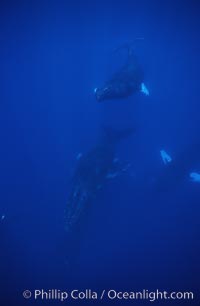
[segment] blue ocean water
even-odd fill
[[[113,289],[124,291],[143,290],[194,291],[195,301],[181,301],[182,305],[198,305],[200,276],[199,245],[200,183],[193,183],[189,176],[190,172],[200,173],[199,78],[200,65],[199,54],[200,42],[199,38],[200,14],[198,1],[103,1],[51,2],[1,2],[0,34],[1,98],[0,115],[1,137],[0,166],[1,197],[0,206],[0,235],[1,305],[63,304],[59,301],[25,300],[22,295],[23,290],[48,289],[72,290],[90,288],[94,290]],[[103,125],[120,129],[132,127],[135,133],[118,144],[115,157],[131,164],[130,169],[122,175],[107,181],[93,200],[74,252],[75,261],[68,260],[67,255],[74,246],[66,239],[64,213],[79,153],[85,154],[98,144]],[[94,89],[102,84],[124,62],[126,55],[124,51],[113,54],[113,50],[126,42],[133,41],[137,36],[145,39],[135,45],[135,51],[144,70],[146,86],[151,94],[147,97],[139,93],[124,99],[98,103],[94,96]],[[172,167],[165,167],[159,151],[164,149],[172,158]],[[148,304],[149,301],[109,301],[103,303],[124,305],[129,303]],[[102,305],[102,301],[78,300],[69,303]],[[180,301],[167,301],[172,305],[177,305]],[[160,306],[164,301],[156,301]]]

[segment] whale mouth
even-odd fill
[[[106,87],[102,88],[95,88],[94,92],[95,94],[95,96],[98,102],[100,102],[106,99],[107,97],[108,99],[109,93],[109,87]]]

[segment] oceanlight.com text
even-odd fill
[[[41,289],[36,289],[32,291],[28,290],[23,291],[23,296],[25,299],[42,300],[55,300],[63,302],[68,299],[69,300],[123,300],[144,300],[152,302],[159,300],[166,300],[170,301],[179,300],[194,300],[194,293],[190,291],[184,291],[180,292],[172,291],[171,292],[167,291],[161,291],[157,288],[154,292],[146,289],[139,291],[120,291],[113,289],[97,291],[90,289],[86,289],[82,291],[77,289],[71,290],[67,290],[51,289],[47,290]]]

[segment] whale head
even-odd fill
[[[101,102],[107,99],[108,99],[112,98],[113,94],[114,94],[112,86],[106,86],[99,88],[95,88],[94,93],[96,98],[98,102]]]

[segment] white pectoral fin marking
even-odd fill
[[[160,150],[160,154],[162,159],[165,165],[166,164],[167,164],[171,162],[172,160],[171,156],[164,150]]]
[[[144,83],[141,83],[141,89],[140,90],[144,95],[149,96],[149,91],[147,87],[146,87]]]
[[[196,172],[191,172],[190,175],[190,179],[192,182],[196,182],[200,183],[200,174]]]

